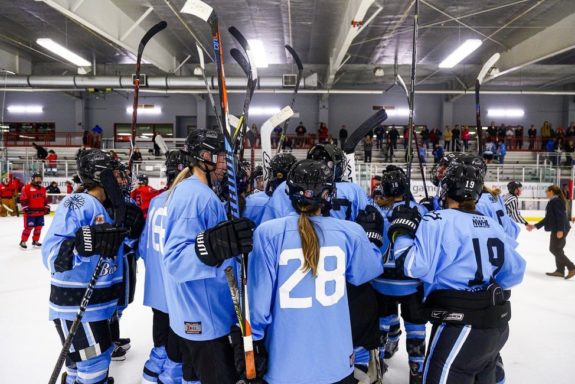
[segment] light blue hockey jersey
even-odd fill
[[[264,336],[269,356],[268,371],[264,379],[271,384],[310,384],[335,383],[353,372],[353,351],[346,281],[356,285],[365,283],[383,272],[381,252],[367,238],[365,232],[358,224],[329,217],[312,217],[321,245],[317,277],[313,277],[310,271],[302,274],[303,256],[297,222],[299,215],[291,214],[286,217],[262,223],[254,232],[254,249],[248,260],[248,289],[250,296],[251,317],[254,340],[261,340]]]
[[[507,213],[503,200],[501,196],[493,196],[487,192],[483,192],[476,206],[477,211],[496,220],[503,228],[508,236],[511,237],[516,240],[520,232],[520,228]]]
[[[166,300],[166,296],[164,286],[164,270],[162,260],[162,253],[164,245],[165,229],[165,222],[167,211],[165,203],[169,191],[165,191],[152,199],[148,209],[148,214],[145,227],[140,238],[140,254],[145,264],[144,305],[161,311],[169,314]]]
[[[335,218],[354,221],[356,218],[359,210],[365,209],[369,202],[367,194],[357,184],[346,182],[336,182],[336,194],[335,201],[332,201],[333,208],[330,211],[330,216]],[[286,182],[284,181],[276,188],[265,208],[261,221],[262,223],[271,219],[283,217],[295,211],[289,198],[286,192]]]
[[[58,319],[74,320],[88,283],[96,267],[99,258],[97,255],[86,257],[79,256],[74,247],[75,234],[81,226],[108,223],[113,222],[106,210],[99,200],[87,193],[75,193],[65,197],[58,207],[51,225],[46,235],[42,248],[43,263],[51,273],[51,284],[49,320]],[[123,258],[123,247],[120,247],[118,257],[105,259],[102,271],[96,282],[94,291],[82,321],[87,322],[109,319],[116,309],[119,297],[125,293],[125,288],[123,282],[124,265]]]
[[[509,289],[522,281],[525,270],[525,261],[516,251],[517,242],[502,231],[500,225],[492,218],[476,213],[468,213],[453,209],[431,212],[424,216],[417,230],[415,239],[404,235],[395,240],[394,251],[396,258],[407,251],[404,263],[404,271],[406,275],[423,281],[425,297],[436,289],[473,290],[484,288],[489,284],[492,277],[505,289]]]
[[[404,274],[401,272],[396,273],[396,265],[394,256],[391,252],[384,265],[385,272],[372,281],[372,285],[375,290],[380,293],[389,296],[404,296],[416,293],[418,288],[422,284],[419,280],[400,278],[397,276]],[[403,201],[393,203],[388,209],[381,208],[381,211],[384,219],[383,240],[381,251],[384,255],[390,243],[390,240],[387,234],[387,230],[389,229],[391,216],[394,208],[406,202]],[[410,206],[418,209],[419,213],[423,216],[427,213],[427,208],[410,200]]]
[[[258,226],[262,221],[262,217],[264,213],[264,209],[270,198],[265,192],[257,192],[248,196],[245,201],[245,207],[242,216],[251,220]]]
[[[224,271],[227,266],[235,266],[235,262],[231,259],[225,261],[218,267],[212,267],[205,264],[195,254],[195,239],[200,232],[213,227],[226,219],[224,206],[214,192],[194,175],[181,182],[172,192],[167,201],[167,210],[163,262],[166,272],[165,286],[166,290],[166,297],[170,315],[170,326],[175,333],[184,338],[191,340],[212,340],[229,334],[231,326],[237,322]]]

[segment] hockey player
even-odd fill
[[[229,258],[251,251],[253,224],[245,218],[227,221],[224,206],[212,189],[217,187],[225,175],[226,169],[222,135],[216,131],[194,129],[188,136],[184,149],[187,166],[177,179],[187,177],[174,187],[167,199],[167,206],[163,262],[167,277],[164,281],[171,329],[179,336],[179,346],[182,351],[183,369],[183,380],[192,381],[194,371],[202,384],[235,384],[238,379],[234,364],[233,351],[228,341],[231,326],[237,322],[224,271],[227,266],[235,267],[235,262]]]
[[[0,197],[1,201],[0,210],[0,217],[6,217],[9,213],[11,217],[12,216],[16,216],[17,213],[16,210],[17,209],[15,199],[18,193],[15,186],[10,181],[8,177],[3,177],[0,186]]]
[[[335,190],[332,171],[325,163],[312,160],[301,160],[294,165],[288,176],[287,185],[290,201],[297,213],[261,224],[254,233],[254,249],[248,260],[248,276],[254,276],[248,282],[248,291],[251,296],[252,330],[255,342],[257,374],[270,384],[281,383],[299,384],[303,383],[332,384],[357,383],[352,374],[354,358],[350,325],[346,281],[356,284],[363,284],[382,272],[382,258],[378,247],[370,242],[364,229],[356,223],[321,216],[322,208],[328,207]],[[235,345],[241,345],[241,336],[234,332]],[[381,235],[370,231],[372,235],[381,239]],[[241,360],[236,366],[244,366]]]
[[[523,217],[519,211],[518,197],[522,194],[522,184],[516,181],[512,181],[507,184],[509,194],[504,197],[504,203],[507,213],[516,223],[524,225],[528,229],[532,229],[534,225],[530,225]]]
[[[130,233],[133,217],[129,212],[139,211],[138,207],[126,208],[126,217],[123,221],[128,228],[120,228],[112,221],[117,212],[109,212],[106,191],[103,187],[100,178],[101,172],[106,169],[113,170],[119,184],[127,184],[125,174],[120,171],[120,166],[106,153],[99,149],[86,150],[77,161],[79,177],[85,192],[67,195],[59,206],[46,236],[42,250],[43,262],[52,274],[50,301],[50,320],[54,321],[63,343],[78,310],[88,282],[95,269],[100,257],[104,257],[104,264],[83,318],[82,323],[74,337],[66,363],[67,371],[64,375],[64,382],[68,384],[76,383],[80,384],[113,383],[113,379],[108,377],[108,369],[114,347],[109,325],[109,321],[116,310],[119,297],[123,292],[124,269],[122,244],[126,236],[135,236]]]
[[[392,242],[392,252],[397,264],[404,272],[406,276],[423,280],[426,314],[433,325],[430,347],[427,353],[423,376],[423,383],[461,384],[466,383],[495,383],[498,354],[508,338],[508,321],[510,317],[509,289],[522,281],[525,270],[525,261],[516,251],[516,241],[505,234],[495,220],[477,212],[475,206],[483,190],[483,177],[480,171],[473,166],[454,162],[448,168],[440,184],[442,202],[446,209],[429,213],[421,219],[418,209],[401,205],[394,209],[388,234]]]
[[[281,153],[274,156],[270,161],[266,171],[270,180],[265,187],[265,192],[256,192],[250,195],[246,199],[246,204],[242,216],[248,218],[254,222],[256,226],[260,224],[264,213],[265,207],[274,191],[280,184],[284,182],[291,167],[297,160],[292,154],[286,153]]]
[[[36,172],[32,176],[31,182],[23,187],[19,201],[23,208],[24,212],[24,229],[21,236],[20,249],[26,249],[28,238],[33,230],[32,241],[33,247],[41,247],[42,244],[39,241],[42,228],[44,225],[44,216],[50,212],[50,207],[47,198],[46,188],[41,185],[42,181],[42,175]]]
[[[265,191],[265,180],[264,175],[263,168],[261,165],[257,165],[259,166],[256,166],[253,172],[250,176],[252,188],[254,193],[261,192]]]
[[[141,209],[146,218],[148,209],[151,199],[160,192],[148,185],[149,180],[147,175],[142,174],[138,176],[138,187],[133,190],[130,195],[131,197]]]
[[[166,200],[169,193],[167,190],[151,200],[145,228],[140,239],[140,254],[145,264],[144,305],[150,307],[153,312],[153,341],[154,345],[144,366],[142,383],[149,383],[180,384],[182,380],[182,372],[181,355],[178,345],[178,337],[170,328],[168,307],[164,287],[164,281],[165,273],[162,262],[162,253],[164,245],[164,230],[166,226]],[[179,150],[172,150],[166,156],[166,164],[167,188],[171,186],[176,177],[186,165],[184,157]]]
[[[405,277],[402,271],[397,271],[394,257],[388,257],[384,265],[384,273],[373,281],[372,285],[378,293],[379,323],[381,335],[381,342],[379,354],[381,367],[385,367],[383,360],[391,358],[398,348],[399,339],[401,334],[398,310],[401,304],[401,315],[403,319],[406,332],[406,345],[409,359],[410,373],[410,384],[422,384],[423,368],[425,349],[426,322],[421,313],[422,306],[421,281]],[[394,208],[405,203],[406,194],[409,193],[407,176],[401,168],[389,164],[382,174],[381,185],[382,197],[379,201],[384,213],[384,225],[385,231],[389,227],[391,214]],[[411,200],[409,206],[417,208],[422,216],[427,213],[427,209]],[[383,252],[387,250],[390,240],[384,231]]]
[[[367,194],[356,184],[342,181],[346,167],[345,155],[340,148],[330,144],[318,144],[311,148],[306,158],[323,161],[332,169],[336,183],[337,196],[331,201],[332,206],[328,213],[333,217],[348,220],[355,220],[359,211],[365,209],[369,201]],[[286,187],[285,182],[277,187],[265,208],[261,222],[276,218],[282,217],[294,211],[293,207],[290,203],[288,195],[286,193]]]

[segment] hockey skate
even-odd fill
[[[113,342],[117,345],[116,346],[120,347],[126,351],[128,351],[131,347],[131,339],[129,338],[120,338],[117,340]]]
[[[25,250],[27,250],[27,246],[26,242],[22,241],[19,244],[20,249]]]
[[[394,354],[398,351],[398,349],[399,337],[397,341],[392,341],[388,340],[385,345],[385,349],[384,358],[388,359],[392,358]]]
[[[117,345],[115,345],[114,349],[111,356],[112,361],[122,361],[126,360],[126,350],[121,347]]]
[[[422,384],[423,382],[423,374],[420,370],[419,364],[415,362],[412,362],[409,364],[410,368],[410,379],[409,384]]]
[[[32,244],[34,248],[40,248],[42,245],[43,244],[38,241],[33,241],[33,243]]]

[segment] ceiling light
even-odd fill
[[[255,39],[253,40],[248,40],[249,45],[254,58],[256,62],[256,67],[261,68],[268,68],[268,63],[263,43],[260,39]]]
[[[35,105],[12,105],[7,107],[7,111],[10,113],[17,114],[39,114],[43,113],[43,106]]]
[[[250,108],[249,109],[249,115],[274,115],[282,110],[278,107],[252,107]]]
[[[138,115],[158,115],[162,114],[162,110],[161,107],[145,107],[139,106],[137,110]],[[126,113],[128,114],[132,114],[133,112],[133,107],[131,106],[126,108]]]
[[[408,117],[409,115],[409,109],[407,108],[399,108],[397,109],[386,109],[386,114],[387,112],[388,117]]]
[[[482,41],[478,39],[468,39],[462,44],[453,52],[445,59],[439,64],[439,68],[452,68],[464,59],[482,45]]]
[[[36,40],[36,43],[57,55],[74,64],[80,67],[86,67],[91,66],[91,63],[70,50],[48,38],[40,38]]]
[[[380,67],[378,67],[374,69],[374,76],[377,77],[383,77],[384,75],[384,69]]]
[[[488,109],[487,114],[488,117],[499,118],[518,118],[523,117],[525,113],[523,109]]]

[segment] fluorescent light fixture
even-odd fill
[[[488,117],[499,118],[518,118],[523,117],[525,113],[523,109],[488,109],[487,114]]]
[[[158,115],[162,114],[162,110],[161,107],[138,107],[138,115]],[[126,113],[128,114],[132,114],[133,112],[133,107],[131,106],[126,108]]]
[[[17,114],[42,114],[43,112],[43,106],[35,105],[11,105],[7,107],[7,111],[10,113]]]
[[[249,114],[252,115],[274,115],[282,110],[278,107],[251,107],[249,110]]]
[[[249,45],[251,49],[253,56],[256,62],[256,67],[261,68],[268,68],[268,63],[263,43],[260,39],[254,39],[252,40],[248,40]]]
[[[409,115],[409,109],[407,108],[399,108],[397,109],[386,109],[386,114],[387,112],[388,117],[408,117]]]
[[[57,55],[74,64],[80,67],[86,67],[91,66],[91,63],[70,50],[48,38],[40,38],[36,40],[36,43]]]
[[[439,68],[452,68],[464,59],[482,45],[482,41],[478,39],[468,39],[462,44],[453,52],[445,59],[439,64]]]

